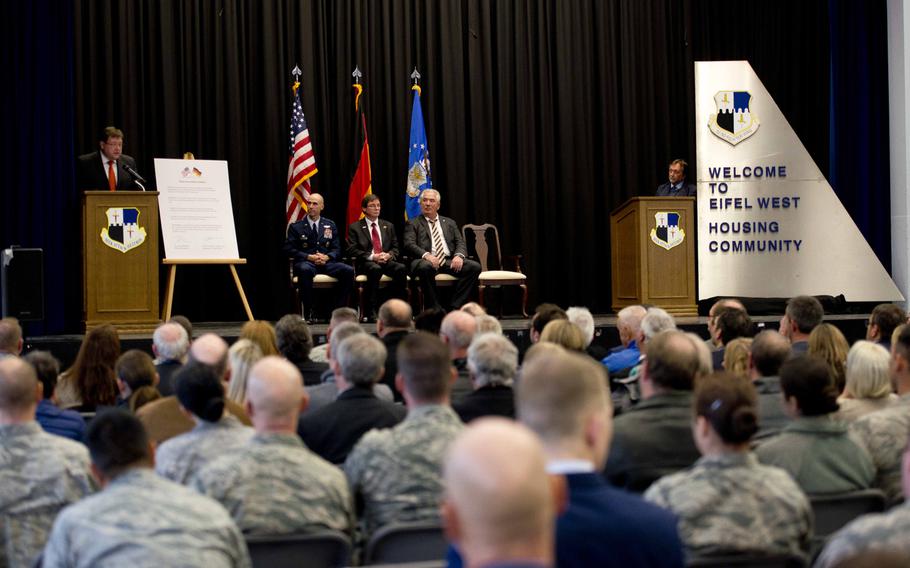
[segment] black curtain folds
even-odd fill
[[[95,149],[98,130],[109,123],[125,129],[125,152],[136,157],[141,172],[152,175],[154,157],[178,157],[190,150],[199,158],[228,160],[239,251],[250,263],[239,270],[257,318],[276,319],[291,309],[286,262],[279,249],[283,239],[291,68],[301,66],[302,99],[319,170],[311,183],[326,198],[326,216],[342,223],[346,204],[354,117],[351,72],[359,64],[367,103],[374,192],[383,199],[383,217],[402,226],[412,94],[409,75],[415,67],[421,72],[422,100],[435,186],[443,193],[442,212],[461,222],[491,222],[499,225],[504,253],[523,253],[533,301],[586,305],[596,312],[610,311],[608,212],[631,196],[651,193],[665,178],[668,160],[679,157],[695,163],[694,61],[698,59],[749,59],[823,171],[828,173],[830,150],[831,34],[850,26],[842,16],[833,27],[827,0],[748,2],[709,0],[271,0],[257,3],[238,0],[73,0],[71,52],[59,45],[57,57],[72,73],[72,127],[50,133],[72,156]],[[181,268],[174,310],[199,321],[236,321],[244,315],[226,268]],[[858,37],[839,34],[839,53],[853,54],[853,44],[885,31],[884,0],[854,5],[864,16],[868,33]],[[69,328],[78,327],[82,295],[71,288],[64,294]],[[79,199],[69,178],[54,197],[75,215]],[[887,130],[868,133],[868,147],[887,161]],[[78,258],[78,240],[59,238],[59,255]],[[842,194],[885,190],[858,185],[837,189]],[[868,71],[881,81],[885,66]],[[849,123],[837,131],[849,140]],[[22,198],[37,205],[44,197]]]

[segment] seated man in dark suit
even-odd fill
[[[337,464],[343,463],[353,447],[367,431],[377,428],[389,428],[402,421],[407,412],[404,406],[378,399],[373,392],[373,386],[383,373],[386,353],[385,347],[379,340],[362,332],[351,336],[338,343],[336,355],[331,362],[339,392],[336,400],[320,409],[302,415],[296,430],[307,447],[328,461]]]
[[[127,170],[129,166],[135,173],[136,163],[132,157],[122,153],[123,143],[123,132],[115,127],[109,126],[104,129],[99,137],[100,150],[79,156],[77,160],[77,186],[80,191],[93,190],[107,190],[114,191],[139,189],[133,175]]]
[[[176,391],[173,379],[174,374],[182,367],[188,354],[190,342],[186,330],[176,322],[168,322],[160,325],[154,330],[152,350],[156,357],[155,367],[159,377],[158,389],[163,397],[174,395]]]
[[[354,259],[357,271],[367,276],[366,282],[363,319],[376,320],[376,296],[382,274],[392,278],[391,293],[393,297],[402,298],[406,297],[407,274],[405,265],[397,261],[399,254],[397,238],[394,225],[384,220],[379,219],[381,204],[379,197],[373,194],[367,194],[360,204],[365,217],[349,226],[347,241],[347,255]]]
[[[696,187],[693,183],[688,183],[686,177],[687,163],[681,159],[675,159],[669,165],[668,178],[668,182],[659,186],[656,191],[656,196],[680,197],[687,196],[696,196]]]
[[[467,353],[467,365],[474,390],[453,404],[453,408],[465,424],[481,416],[496,415],[514,419],[515,414],[512,384],[518,364],[518,350],[508,338],[500,334],[488,333],[479,336],[470,343]]]
[[[481,270],[480,263],[466,259],[466,246],[460,230],[454,220],[438,215],[441,199],[439,192],[432,189],[426,189],[420,194],[421,215],[410,220],[405,227],[404,236],[404,245],[405,253],[412,258],[410,269],[413,276],[418,277],[427,308],[441,307],[437,297],[435,279],[436,273],[449,274],[457,278],[450,305],[453,310],[460,308],[468,299],[477,282]]]
[[[302,303],[307,314],[311,319],[313,307],[311,300],[313,278],[320,273],[336,278],[338,282],[336,308],[347,305],[354,279],[354,269],[341,261],[342,253],[338,231],[334,222],[319,215],[324,207],[324,201],[321,195],[314,193],[307,198],[307,218],[292,224],[288,228],[284,251],[293,261],[294,274],[298,277],[298,287]]]

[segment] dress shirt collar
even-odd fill
[[[549,461],[546,466],[547,472],[552,475],[563,475],[581,473],[591,473],[595,472],[594,464],[587,460],[579,459],[558,459]]]

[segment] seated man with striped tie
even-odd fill
[[[367,194],[362,200],[361,206],[364,217],[349,226],[347,241],[347,255],[354,259],[358,272],[367,276],[367,283],[364,289],[364,313],[360,315],[371,322],[376,320],[377,305],[376,296],[382,274],[393,279],[390,289],[392,297],[404,299],[406,295],[407,275],[405,265],[396,261],[399,255],[398,243],[394,224],[380,218],[381,204],[379,197],[373,194]]]
[[[342,255],[339,235],[334,222],[319,215],[324,207],[324,199],[319,193],[311,193],[307,199],[307,217],[289,226],[283,252],[293,259],[293,270],[298,279],[298,289],[307,320],[313,318],[312,288],[313,280],[317,274],[326,274],[338,280],[336,307],[347,306],[354,279],[354,268],[340,260]]]
[[[457,278],[449,309],[458,309],[467,302],[481,272],[481,267],[479,263],[466,258],[466,247],[461,231],[453,219],[438,215],[441,199],[439,192],[433,189],[425,189],[420,196],[421,214],[407,222],[404,233],[404,245],[405,253],[412,258],[410,269],[413,276],[418,277],[424,296],[426,309],[441,307],[437,297],[435,279],[437,273],[449,274]]]

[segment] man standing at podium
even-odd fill
[[[681,159],[675,159],[669,165],[668,178],[668,182],[659,186],[656,191],[656,196],[675,197],[692,196],[696,196],[696,185],[687,182],[686,175],[687,163]]]
[[[128,170],[136,171],[136,162],[132,157],[122,153],[123,143],[123,132],[114,126],[109,126],[104,129],[99,137],[100,150],[79,156],[77,162],[77,186],[79,191],[94,190],[107,190],[111,191],[134,190],[138,189],[134,177]]]

